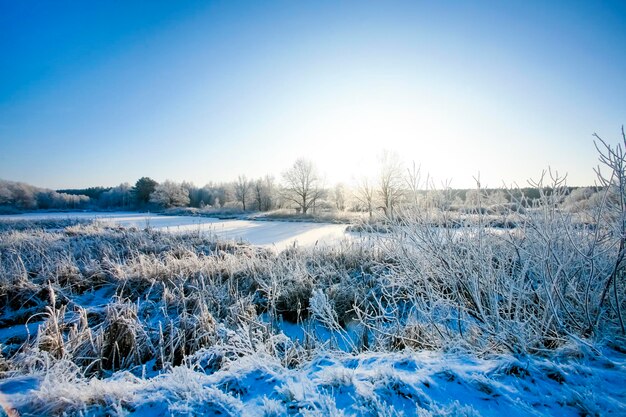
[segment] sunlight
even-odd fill
[[[346,94],[308,118],[306,122],[292,136],[300,138],[300,146],[306,149],[306,156],[317,161],[321,171],[326,173],[330,181],[349,182],[356,178],[374,175],[380,154],[385,150],[396,152],[404,162],[422,165],[425,170],[442,179],[458,177],[465,174],[464,157],[468,151],[462,137],[445,128],[449,115],[438,111],[439,106],[431,105],[397,95],[380,98],[367,98],[354,102],[351,95]]]

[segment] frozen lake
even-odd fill
[[[46,213],[28,213],[16,215],[0,215],[0,219],[27,220],[50,219],[96,219],[113,222],[125,226],[135,226],[139,228],[151,227],[155,229],[171,232],[180,232],[197,231],[215,234],[219,238],[227,240],[243,241],[255,245],[274,248],[281,250],[295,243],[299,246],[325,245],[336,244],[345,238],[354,238],[353,234],[346,232],[347,224],[332,224],[304,222],[261,221],[239,220],[222,220],[214,218],[191,216],[167,216],[149,213],[123,212],[48,212]]]

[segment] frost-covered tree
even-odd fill
[[[150,202],[152,202],[166,208],[173,207],[187,206],[190,201],[188,190],[180,184],[167,180],[166,181],[156,186],[154,191],[150,197]]]
[[[106,208],[111,208],[115,207],[120,208],[126,208],[132,205],[133,197],[132,187],[127,183],[123,183],[118,186],[111,189],[101,194],[99,201],[100,206]]]
[[[247,179],[245,175],[239,175],[239,176],[234,186],[234,192],[236,200],[241,203],[244,211],[246,210],[246,204],[251,197],[252,189],[252,183]]]
[[[86,205],[90,201],[89,197],[82,195],[73,195],[65,193],[60,193],[53,190],[36,187],[25,183],[0,180],[0,205],[4,206],[8,206],[20,209],[29,209],[70,208],[77,208]]]
[[[220,191],[217,189],[220,187],[212,183],[208,183],[201,188],[193,186],[188,186],[188,190],[190,199],[190,206],[202,208],[207,206],[212,207],[219,206]]]
[[[6,181],[1,181],[0,179],[0,205],[9,205],[12,201],[12,196],[13,196],[12,192],[8,186]]]
[[[601,194],[598,187],[580,187],[572,190],[564,200],[563,203],[563,207],[567,210],[574,212],[581,211],[595,205],[601,201]]]
[[[182,184],[187,188],[189,195],[190,201],[189,205],[192,207],[201,208],[208,206],[213,206],[215,202],[216,198],[216,193],[213,186],[211,184],[207,184],[202,187],[198,187],[190,183],[186,184]]]
[[[216,189],[216,193],[217,191],[216,197],[220,207],[224,207],[228,204],[234,201],[234,191],[232,183],[220,183]]]
[[[300,157],[293,165],[293,166],[283,173],[284,187],[284,198],[296,204],[299,210],[303,214],[307,214],[308,211],[321,196],[323,191],[318,173],[313,163],[306,159]]]
[[[469,189],[465,194],[465,206],[472,208],[477,207],[479,204],[484,198],[485,197],[481,195],[481,193],[479,189]]]
[[[369,214],[369,218],[371,221],[373,214],[374,205],[375,191],[374,186],[372,181],[366,177],[363,177],[359,182],[356,188],[355,193],[355,197],[362,205]]]
[[[36,193],[36,188],[27,184],[23,183],[13,183],[12,190],[12,198],[15,205],[20,208],[28,209],[32,209],[37,208]]]
[[[333,191],[333,195],[335,203],[336,208],[340,211],[344,211],[346,207],[346,189],[344,184],[340,183],[337,183]]]
[[[387,217],[392,218],[396,206],[403,197],[403,187],[404,185],[402,164],[397,154],[386,151],[380,156],[380,169],[379,176],[378,193],[380,200],[382,209]]]
[[[275,207],[276,203],[275,199],[276,189],[274,178],[268,175],[266,177],[257,179],[254,183],[252,189],[254,201],[257,209],[261,211],[268,211]]]
[[[504,190],[500,189],[492,190],[483,189],[479,188],[467,190],[465,194],[465,205],[469,208],[476,208],[482,206],[488,207],[495,206],[500,206],[508,203],[509,201]]]
[[[504,190],[498,189],[499,190],[494,190],[488,194],[487,204],[492,205],[502,205],[508,203],[508,200],[506,194]]]

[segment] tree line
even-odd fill
[[[436,187],[421,179],[419,167],[406,168],[395,153],[385,152],[380,156],[376,176],[362,177],[349,184],[339,183],[329,187],[313,162],[303,158],[297,159],[290,168],[283,172],[279,181],[269,175],[254,180],[240,174],[234,182],[210,183],[200,187],[188,182],[179,183],[168,180],[160,183],[148,177],[139,178],[134,185],[123,183],[115,187],[93,187],[82,189],[49,190],[18,182],[0,180],[0,209],[5,212],[13,210],[58,209],[167,209],[177,207],[190,207],[202,209],[255,211],[269,211],[282,208],[294,209],[296,213],[306,215],[320,211],[350,211],[367,213],[371,219],[376,212],[392,219],[398,207],[406,202],[425,204],[436,204],[445,197],[451,209],[466,207],[491,207],[508,204],[511,200],[525,200],[529,205],[541,195],[537,187],[517,188],[511,191],[500,189],[481,189],[479,183],[477,189],[465,190],[454,190],[444,184],[435,192]],[[580,204],[598,191],[591,187],[577,189],[571,187],[571,203]]]

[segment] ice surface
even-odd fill
[[[68,219],[96,219],[113,222],[128,227],[132,226],[140,228],[149,227],[174,233],[194,231],[214,234],[220,239],[241,241],[260,246],[271,247],[281,250],[295,244],[300,246],[327,245],[336,244],[345,238],[354,238],[354,235],[346,232],[346,225],[305,222],[263,221],[237,220],[222,220],[214,218],[191,216],[167,216],[150,213],[122,212],[48,212],[44,213],[28,213],[16,215],[1,215],[0,219],[21,220]]]

